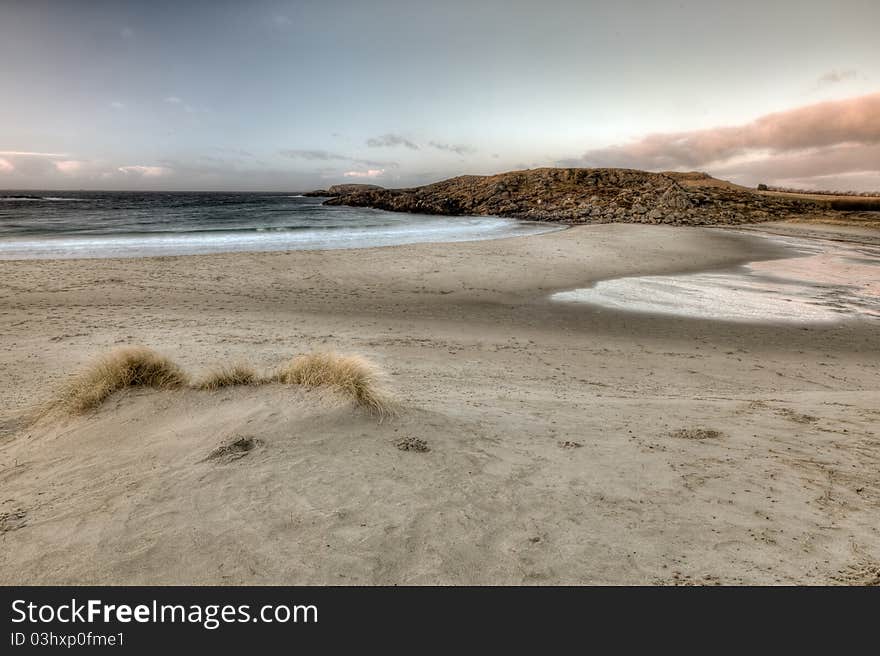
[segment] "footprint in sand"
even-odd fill
[[[670,435],[673,437],[682,439],[697,440],[716,439],[724,437],[724,433],[718,430],[703,428],[689,428],[673,431]]]
[[[27,523],[27,512],[19,508],[13,511],[0,513],[0,533],[5,533],[23,528]]]
[[[259,447],[263,446],[264,442],[261,440],[246,436],[240,436],[234,438],[229,442],[214,449],[203,461],[212,461],[220,463],[230,463],[246,456]]]

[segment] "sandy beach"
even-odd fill
[[[880,573],[880,334],[877,321],[853,320],[824,325],[734,323],[631,313],[549,301],[551,294],[622,276],[702,271],[786,255],[783,249],[755,234],[704,228],[605,224],[532,236],[467,243],[406,245],[363,250],[277,252],[131,259],[0,261],[0,584],[782,584],[877,583]],[[231,388],[215,392],[138,390],[119,394],[86,416],[27,423],[25,413],[76,369],[121,343],[151,346],[196,373],[218,363],[242,360],[267,369],[298,353],[325,349],[364,355],[383,367],[399,407],[398,417],[380,422],[340,399],[277,385]],[[243,437],[251,447],[239,457],[216,457],[216,449]],[[396,445],[409,437],[424,441],[429,451],[402,450]],[[816,226],[785,224],[784,234],[806,234]]]

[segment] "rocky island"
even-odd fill
[[[339,184],[331,186],[329,189],[320,189],[304,193],[303,196],[310,197],[334,197],[359,191],[380,190],[384,188],[378,185],[362,184]]]

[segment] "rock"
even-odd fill
[[[332,195],[324,204],[371,207],[393,211],[446,215],[487,215],[570,223],[618,221],[698,225],[735,224],[779,219],[816,210],[818,206],[815,202],[768,196],[713,178],[704,173],[656,173],[627,169],[548,169],[510,172],[491,176],[461,176],[425,186],[407,189],[386,189],[373,185],[353,184],[337,185],[314,192]]]
[[[677,184],[673,182],[666,190],[660,198],[661,205],[673,209],[685,209],[691,207],[692,204],[686,191]]]
[[[340,184],[334,185],[326,190],[321,189],[309,192],[305,192],[302,196],[311,197],[337,197],[343,195],[365,191],[382,190],[385,188],[377,185],[352,183],[350,184]]]
[[[339,184],[331,186],[327,191],[332,195],[339,195],[364,191],[383,190],[383,187],[377,185],[356,183],[351,183],[349,184]]]

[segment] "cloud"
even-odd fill
[[[451,152],[462,156],[475,153],[476,149],[466,145],[460,145],[440,143],[432,141],[428,143],[432,148],[443,151]]]
[[[51,176],[58,173],[69,174],[76,173],[85,163],[78,160],[69,159],[68,155],[64,153],[43,152],[35,151],[19,151],[7,150],[0,152],[0,158],[4,164],[0,167],[0,171],[9,173],[15,171],[18,176],[33,177]]]
[[[67,154],[59,153],[49,153],[29,151],[0,151],[0,156],[27,157],[52,158],[62,158],[67,157]]]
[[[751,179],[771,181],[775,179],[790,178],[826,177],[844,173],[869,170],[880,171],[880,143],[867,145],[855,144],[843,144],[822,148],[758,157],[750,160],[738,161],[726,164],[720,164],[713,168],[714,173],[724,176],[736,176],[747,173]]]
[[[826,176],[815,176],[807,178],[782,178],[777,180],[772,184],[788,188],[840,191],[875,192],[880,189],[880,171],[856,171]]]
[[[283,156],[294,159],[302,159],[314,161],[349,160],[350,158],[323,150],[308,150],[286,149],[278,152]]]
[[[397,162],[383,162],[372,160],[356,158],[323,150],[314,150],[287,149],[278,151],[282,156],[294,159],[301,159],[311,161],[342,161],[351,162],[361,166],[374,167],[385,167],[396,168],[399,166]]]
[[[125,39],[131,39],[134,35],[134,30],[129,27],[124,27],[120,32],[121,37]]]
[[[852,69],[839,71],[837,70],[833,70],[819,77],[817,81],[817,86],[822,87],[835,84],[858,77],[858,72]]]
[[[66,174],[77,174],[82,168],[84,163],[82,161],[74,160],[65,160],[61,161],[55,162],[55,167],[57,171]]]
[[[170,168],[159,166],[131,165],[118,167],[117,170],[123,174],[141,177],[159,177],[167,174],[171,172]]]
[[[348,171],[344,173],[344,177],[361,178],[374,178],[379,177],[385,174],[385,169],[371,169],[366,171]]]
[[[630,143],[588,151],[578,158],[562,160],[557,163],[567,166],[609,166],[659,170],[705,168],[715,173],[738,174],[741,179],[758,179],[762,175],[769,178],[775,167],[799,170],[802,177],[859,170],[880,170],[880,159],[876,158],[876,147],[880,142],[880,92],[850,99],[824,102],[766,115],[746,124],[687,132],[652,134]]]
[[[190,113],[198,113],[199,109],[187,103],[181,98],[177,96],[168,96],[163,99],[164,102],[170,104],[174,105],[181,106],[185,112]]]
[[[254,157],[253,153],[243,149],[237,148],[232,148],[216,146],[212,148],[212,149],[218,152],[233,155],[240,157]]]
[[[389,147],[404,146],[412,150],[419,150],[419,146],[401,135],[392,133],[389,133],[378,137],[371,138],[366,141],[367,146],[374,148],[379,147]]]
[[[125,108],[125,104],[121,102],[117,101],[114,101],[110,103],[110,107],[117,110]]]

